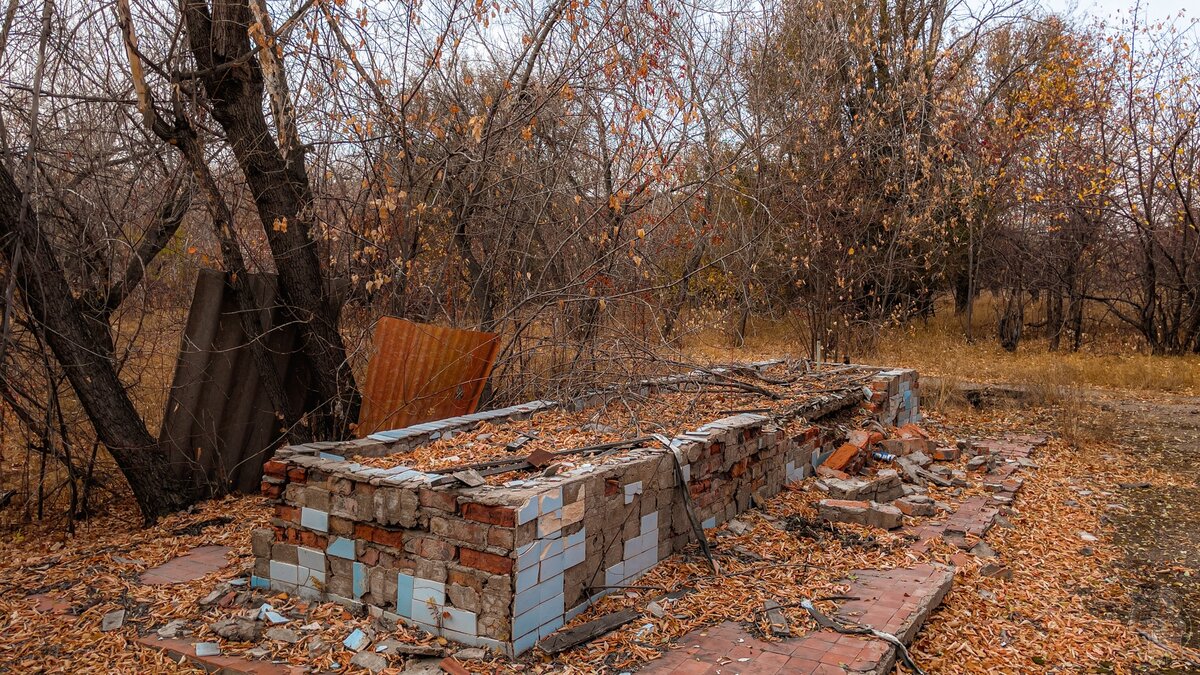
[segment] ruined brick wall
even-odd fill
[[[527,405],[423,425],[345,443],[322,443],[281,449],[267,466],[263,492],[276,499],[274,527],[254,532],[254,585],[365,608],[459,642],[519,655],[578,614],[612,587],[630,584],[653,565],[694,540],[682,497],[686,489],[705,528],[722,523],[751,506],[752,498],[773,496],[788,482],[805,478],[841,438],[816,426],[794,425],[790,433],[762,415],[744,414],[715,421],[671,439],[671,451],[661,447],[635,448],[615,463],[578,466],[563,474],[472,488],[430,485],[437,477],[402,466],[383,470],[353,463],[351,455],[396,452],[385,443],[425,443],[438,433],[506,415],[528,415],[545,401]],[[915,371],[889,371],[874,376],[863,409],[890,423],[918,416]],[[677,484],[673,455],[681,463],[684,485]]]

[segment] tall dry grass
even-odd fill
[[[974,313],[974,341],[967,341],[963,321],[947,305],[940,305],[935,317],[901,326],[882,328],[872,340],[863,339],[863,353],[850,355],[855,362],[911,367],[927,375],[935,375],[948,382],[1012,383],[1040,389],[1048,402],[1072,396],[1076,389],[1093,388],[1200,395],[1200,355],[1158,356],[1149,354],[1133,333],[1098,310],[1088,318],[1086,340],[1081,351],[1071,352],[1066,338],[1062,350],[1050,352],[1047,339],[1035,329],[1028,329],[1016,352],[1006,352],[996,340],[997,304],[989,295],[978,300]],[[693,358],[713,362],[752,360],[782,356],[807,356],[806,334],[795,320],[754,320],[743,347],[733,347],[728,331],[719,325],[689,336],[684,352]],[[1035,304],[1026,313],[1027,324],[1042,321],[1043,308]]]

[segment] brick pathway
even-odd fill
[[[820,630],[796,639],[768,642],[752,637],[735,624],[727,622],[714,627],[693,632],[680,639],[682,648],[670,651],[662,658],[649,664],[640,672],[682,675],[783,675],[843,675],[847,673],[889,673],[895,661],[894,648],[880,640]],[[926,564],[910,568],[885,571],[873,570],[858,571],[846,594],[860,599],[841,604],[838,615],[895,635],[906,643],[911,641],[932,610],[952,587],[953,569],[938,565]]]
[[[141,583],[149,585],[157,585],[183,583],[200,578],[227,565],[226,555],[231,549],[223,546],[203,546],[194,549],[157,567],[145,571],[140,577]]]

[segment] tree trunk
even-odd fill
[[[1047,292],[1047,312],[1046,325],[1049,342],[1049,351],[1058,351],[1061,344],[1061,339],[1065,324],[1063,295],[1057,288]]]
[[[189,47],[201,70],[204,89],[212,104],[212,115],[222,127],[249,186],[275,262],[283,301],[303,330],[303,349],[314,371],[313,384],[323,404],[315,413],[315,433],[331,440],[345,436],[350,422],[356,421],[361,401],[339,332],[340,306],[331,300],[323,278],[316,245],[312,237],[313,199],[305,164],[304,149],[288,137],[283,140],[289,147],[285,156],[265,118],[263,106],[264,82],[259,59],[252,53],[248,30],[252,15],[246,0],[215,0],[211,13],[205,0],[185,0],[184,13]]]
[[[22,194],[9,172],[0,165],[0,253],[16,278],[17,286],[32,319],[45,327],[45,337],[101,441],[109,450],[129,484],[146,521],[151,521],[186,505],[190,497],[170,476],[165,455],[158,448],[116,374],[109,340],[100,339],[70,287],[60,264],[31,211],[22,212]],[[22,251],[21,265],[12,266],[18,248]]]
[[[1023,325],[1023,304],[1020,290],[1014,290],[1010,295],[999,323],[999,338],[1002,346],[1006,351],[1013,352],[1017,350],[1022,335]]]

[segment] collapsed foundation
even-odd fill
[[[839,431],[819,425],[820,418],[848,410],[896,426],[919,420],[919,391],[916,371],[863,369],[869,379],[857,390],[817,394],[795,403],[789,420],[748,412],[706,422],[669,440],[670,450],[655,442],[630,449],[611,463],[580,465],[553,476],[534,475],[496,485],[474,487],[402,465],[389,468],[366,467],[353,459],[393,455],[426,444],[450,431],[466,429],[485,421],[519,419],[556,406],[587,407],[613,394],[599,393],[561,404],[543,401],[418,425],[348,442],[307,444],[280,449],[265,466],[263,492],[275,500],[274,527],[253,532],[254,586],[340,603],[415,626],[460,643],[491,648],[514,657],[525,652],[615,588],[631,584],[654,565],[695,540],[687,502],[704,528],[715,527],[782,489],[785,484],[806,478],[843,439]],[[649,397],[671,385],[671,378],[641,383],[639,394]]]

